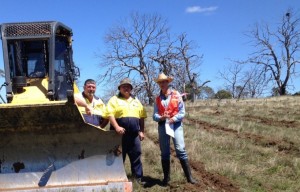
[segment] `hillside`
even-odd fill
[[[143,157],[144,175],[148,185],[143,188],[134,184],[134,191],[300,191],[300,97],[280,97],[276,98],[243,100],[238,101],[234,100],[212,100],[198,101],[194,104],[186,103],[186,110],[187,114],[184,123],[186,148],[188,153],[192,168],[193,175],[200,183],[196,186],[186,183],[179,161],[175,156],[174,150],[172,153],[171,168],[171,179],[170,186],[166,187],[162,187],[160,182],[162,175],[156,123],[152,121],[152,107],[147,107],[148,117],[146,123],[146,134],[147,138],[143,141]],[[126,161],[126,171],[130,176],[130,170],[128,160]]]

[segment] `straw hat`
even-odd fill
[[[158,83],[162,81],[168,81],[169,83],[173,81],[173,77],[166,76],[164,73],[163,73],[159,74],[159,75],[157,79],[155,79],[156,84],[157,83]]]
[[[118,84],[118,89],[120,89],[120,86],[123,85],[128,84],[132,87],[130,88],[133,89],[133,87],[129,78],[124,78],[126,79],[121,80],[119,86]]]

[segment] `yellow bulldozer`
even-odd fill
[[[107,131],[96,126],[86,123],[83,117],[74,101],[74,93],[80,92],[75,80],[80,76],[78,68],[74,64],[72,56],[72,30],[64,24],[54,21],[39,22],[5,23],[1,25],[1,35],[3,51],[5,82],[1,87],[6,89],[5,96],[0,98],[6,103],[0,104],[0,191],[107,191],[132,191],[132,183],[128,181],[120,153],[121,137],[113,131]],[[6,97],[6,101],[2,98]]]

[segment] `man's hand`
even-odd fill
[[[92,115],[93,109],[91,106],[87,105],[86,104],[85,110],[87,115]]]
[[[121,135],[125,134],[125,128],[118,126],[119,127],[115,128],[116,132]]]
[[[144,139],[144,132],[140,131],[138,132],[140,133],[138,133],[140,141],[143,141]]]

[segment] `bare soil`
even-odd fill
[[[197,192],[201,191],[205,191],[210,188],[211,189],[213,189],[217,191],[230,192],[236,192],[240,191],[238,186],[234,184],[227,178],[223,176],[216,173],[212,173],[206,170],[204,164],[201,162],[197,161],[197,162],[189,160],[190,165],[192,170],[193,176],[198,182],[198,184],[193,185],[189,183],[185,182],[186,183],[180,183],[180,189],[178,183],[174,183],[170,182],[170,186],[169,187],[170,191],[193,191]],[[155,145],[159,146],[159,144],[157,138],[153,138],[150,136],[147,137],[155,143]],[[176,154],[174,149],[172,146],[171,149],[172,156],[176,158]]]
[[[256,145],[258,145],[266,147],[277,147],[278,151],[281,152],[287,153],[296,154],[300,155],[300,149],[296,147],[294,143],[290,141],[280,140],[251,133],[241,132],[239,132],[236,130],[224,127],[217,125],[213,125],[206,122],[205,121],[197,120],[190,118],[185,118],[191,123],[200,125],[204,130],[209,131],[217,130],[225,132],[231,134],[235,135],[237,138],[248,139],[252,140]]]
[[[294,121],[281,120],[277,120],[269,118],[256,116],[250,115],[245,115],[247,116],[242,116],[243,119],[247,121],[252,121],[261,123],[266,125],[282,127],[283,128],[299,128],[300,130],[300,124],[298,122]]]

